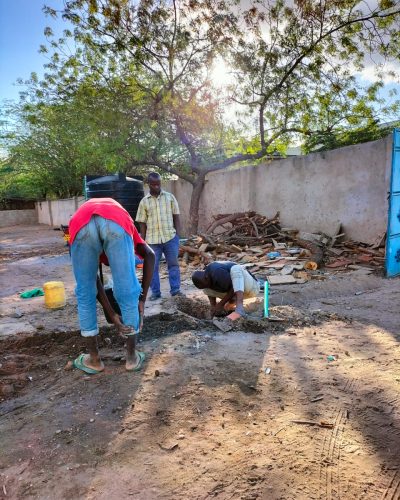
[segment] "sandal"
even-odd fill
[[[129,369],[126,369],[127,371],[132,372],[140,371],[142,367],[145,360],[145,353],[140,351],[136,351],[137,354],[139,358],[138,364],[133,368]]]
[[[104,367],[100,370],[95,369],[87,366],[88,365],[85,365],[83,361],[86,355],[85,354],[81,354],[73,361],[73,365],[75,368],[80,370],[88,374],[98,374],[104,371]]]

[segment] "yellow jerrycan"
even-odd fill
[[[44,291],[45,307],[52,309],[63,308],[66,304],[66,299],[64,283],[60,281],[48,281],[43,286]]]

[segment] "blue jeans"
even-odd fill
[[[153,250],[155,254],[155,264],[153,278],[150,286],[152,291],[152,294],[157,296],[161,294],[160,288],[159,267],[159,263],[163,253],[164,253],[167,263],[171,295],[174,295],[180,291],[180,271],[178,259],[179,247],[179,238],[177,234],[175,237],[165,243],[157,244],[151,244],[150,246]]]
[[[71,249],[71,256],[74,275],[77,285],[75,290],[77,299],[79,320],[82,336],[88,337],[97,335],[99,331],[97,323],[96,304],[97,287],[96,282],[100,254],[104,251],[109,261],[114,285],[113,292],[121,310],[123,323],[137,331],[139,327],[139,320],[138,303],[141,287],[135,272],[135,266],[134,247],[132,237],[117,223],[94,214],[89,222],[79,231],[74,240]]]

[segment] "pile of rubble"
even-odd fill
[[[267,278],[270,284],[303,283],[311,279],[324,279],[325,274],[349,269],[367,273],[383,267],[385,254],[384,249],[385,236],[383,236],[373,245],[347,240],[339,224],[333,235],[321,233],[306,233],[294,229],[281,227],[278,212],[272,219],[253,212],[215,215],[213,222],[205,232],[187,239],[180,248],[183,269],[189,265],[198,266],[217,260],[228,260],[240,263],[257,275]]]

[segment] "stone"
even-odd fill
[[[296,283],[296,279],[291,275],[284,276],[280,275],[275,275],[277,276],[268,276],[268,281],[270,285],[288,284],[292,284]]]
[[[231,330],[232,330],[233,327],[230,321],[228,320],[229,321],[215,319],[213,321],[214,326],[215,326],[220,330],[225,333]]]

